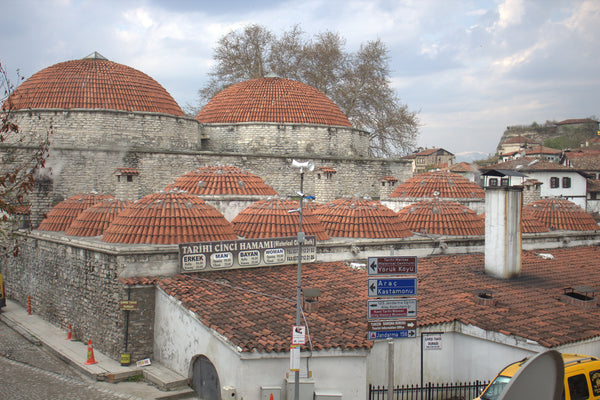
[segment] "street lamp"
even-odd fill
[[[293,159],[292,167],[299,169],[300,175],[300,190],[298,193],[299,197],[300,195],[298,212],[299,214],[299,228],[297,236],[298,248],[297,286],[296,301],[296,326],[300,326],[301,308],[301,277],[302,255],[302,245],[305,241],[305,234],[302,229],[303,207],[303,203],[305,196],[303,190],[304,173],[305,169],[310,171],[314,171],[314,163],[311,161],[299,162]],[[300,367],[295,372],[295,400],[299,400],[299,389]]]

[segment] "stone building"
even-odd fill
[[[127,197],[141,197],[163,189],[176,178],[199,167],[221,164],[235,166],[260,176],[281,195],[295,194],[297,183],[296,174],[290,166],[293,159],[312,160],[317,167],[326,167],[336,171],[334,180],[329,179],[330,185],[319,185],[319,195],[328,200],[347,194],[378,197],[381,176],[392,176],[402,181],[411,175],[409,163],[401,160],[374,158],[368,154],[369,133],[355,128],[341,111],[327,96],[310,86],[284,78],[260,78],[233,85],[217,95],[193,118],[186,116],[168,92],[156,81],[142,72],[108,60],[96,52],[85,58],[58,63],[39,71],[20,85],[2,107],[13,113],[14,121],[30,139],[42,139],[50,130],[50,153],[46,164],[53,180],[52,197],[56,202],[80,193],[95,192],[113,194],[134,180],[136,190],[128,187]],[[305,179],[305,192],[314,193],[318,174],[312,174]],[[3,154],[8,149],[28,150],[16,142],[3,144]]]

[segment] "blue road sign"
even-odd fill
[[[390,338],[412,338],[416,337],[416,329],[408,329],[406,330],[382,331],[368,331],[368,340],[378,340]]]
[[[368,281],[368,297],[381,297],[404,296],[413,296],[417,294],[417,278],[370,278]]]

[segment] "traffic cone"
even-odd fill
[[[88,365],[95,364],[97,363],[94,357],[93,349],[92,347],[92,343],[91,338],[88,342],[87,361],[83,364]]]
[[[273,393],[270,394],[270,399],[268,400],[274,400],[273,395]]]
[[[72,327],[70,323],[68,325],[68,331],[67,338],[64,340],[72,340]]]

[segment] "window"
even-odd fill
[[[496,178],[490,178],[488,182],[489,186],[498,186],[498,179]]]
[[[597,192],[590,192],[590,200],[595,200],[599,199],[597,197]]]
[[[508,186],[509,184],[509,179],[507,178],[501,178],[501,186]]]
[[[418,157],[417,159],[417,163],[420,164],[424,164],[425,162],[425,158],[423,157]]]
[[[127,182],[133,182],[133,176],[129,175],[127,175]]]
[[[589,373],[590,380],[592,384],[592,391],[594,396],[600,396],[600,370],[596,370]]]
[[[551,177],[550,180],[550,187],[553,188],[557,188],[559,187],[559,183],[560,181],[558,177]]]
[[[563,181],[562,184],[563,188],[570,188],[571,186],[571,178],[569,177],[563,177],[562,180]]]
[[[589,398],[589,393],[588,386],[586,378],[584,374],[578,374],[568,378],[568,386],[571,400],[584,400]]]

